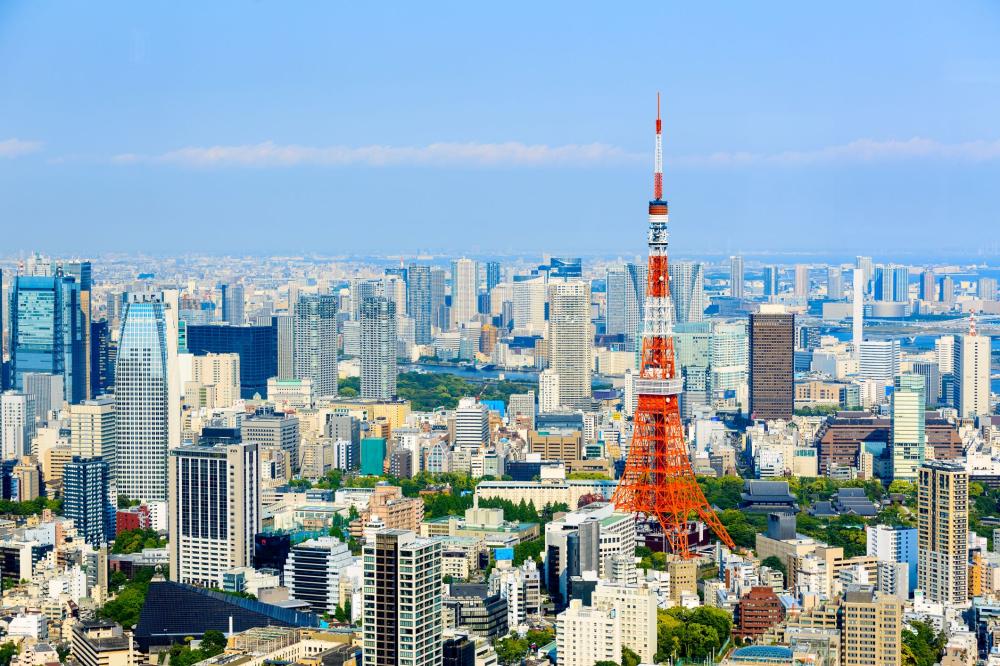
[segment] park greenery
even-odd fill
[[[732,618],[725,610],[704,606],[693,609],[677,607],[666,610],[657,609],[657,653],[654,661],[660,663],[681,658],[701,661],[716,654],[727,643],[732,626]]]
[[[902,631],[902,646],[903,666],[932,666],[936,664],[947,640],[947,636],[942,632],[936,631],[933,625],[926,622],[914,620],[909,622],[907,627]]]
[[[19,649],[16,643],[7,641],[0,646],[0,666],[9,666],[14,656],[19,653]]]
[[[41,514],[44,510],[48,509],[57,514],[61,514],[62,508],[62,499],[50,499],[43,497],[38,498],[21,502],[6,500],[0,500],[0,515],[27,516]]]
[[[227,641],[223,633],[217,630],[208,630],[204,634],[197,648],[190,647],[193,641],[192,637],[186,637],[183,643],[174,643],[169,650],[169,666],[191,666],[204,660],[222,653],[226,646]]]
[[[477,383],[449,373],[436,373],[402,372],[397,377],[397,396],[410,401],[414,411],[432,411],[438,408],[452,409],[456,407],[460,398],[481,395],[482,400],[500,400],[507,403],[511,394],[526,392],[538,388],[533,384],[505,381],[489,381]],[[352,397],[360,394],[360,380],[356,377],[341,379],[339,383],[339,396]]]
[[[136,572],[134,578],[130,581],[120,572],[114,572],[110,580],[110,587],[112,592],[117,591],[117,596],[106,603],[98,612],[98,616],[117,622],[127,629],[138,624],[140,614],[145,601],[149,583],[156,571],[151,567],[141,567]]]
[[[113,554],[126,554],[137,553],[147,548],[161,548],[166,547],[167,541],[154,530],[148,529],[137,529],[135,530],[129,530],[118,533],[115,537],[114,544],[112,550]]]
[[[530,650],[542,647],[552,642],[555,637],[554,631],[549,629],[542,630],[530,630],[522,637],[512,634],[495,642],[494,647],[497,654],[498,662],[507,666],[521,663]]]

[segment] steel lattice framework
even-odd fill
[[[612,499],[617,509],[656,518],[663,530],[665,544],[671,552],[684,558],[692,557],[688,542],[688,520],[695,515],[706,523],[723,543],[732,549],[735,545],[696,481],[684,441],[679,405],[683,382],[676,371],[672,330],[673,315],[668,273],[668,202],[662,198],[662,128],[658,95],[657,107],[654,182],[654,199],[649,202],[648,275],[642,336],[641,369],[634,388],[638,398],[632,441],[623,473]]]

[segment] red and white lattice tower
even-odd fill
[[[692,557],[688,542],[688,520],[694,517],[704,521],[725,545],[735,549],[734,543],[697,484],[684,440],[679,405],[683,382],[676,369],[672,331],[673,307],[670,294],[668,271],[668,204],[662,195],[662,135],[659,95],[657,105],[654,183],[654,199],[649,202],[648,271],[642,338],[641,370],[635,382],[638,405],[634,420],[633,436],[624,471],[612,499],[618,510],[637,513],[658,521],[663,530],[665,547],[671,552],[684,558]]]

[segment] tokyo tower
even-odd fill
[[[654,184],[654,198],[649,203],[648,270],[642,338],[641,370],[634,383],[639,405],[635,413],[633,437],[623,473],[612,499],[617,509],[644,515],[658,521],[663,531],[665,545],[669,551],[685,559],[692,557],[688,541],[688,519],[695,515],[707,524],[724,544],[734,550],[735,545],[696,481],[684,440],[678,400],[684,385],[676,370],[672,332],[673,305],[671,300],[668,272],[668,202],[662,198],[662,138],[659,94],[657,100]]]

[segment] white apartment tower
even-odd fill
[[[28,394],[12,391],[7,391],[0,395],[0,443],[3,460],[18,459],[31,454],[32,441],[35,437],[36,427],[34,398]]]
[[[560,381],[559,374],[550,368],[541,372],[539,376],[539,413],[548,413],[559,411],[561,406],[560,399]]]
[[[621,618],[614,608],[584,607],[580,599],[573,599],[566,610],[557,616],[556,632],[557,650],[560,666],[594,666],[597,662],[606,661],[621,663],[622,639]]]
[[[207,587],[221,586],[223,572],[234,568],[251,566],[255,534],[261,529],[258,446],[255,442],[225,445],[180,447],[171,452],[169,468],[169,546],[171,579],[178,582]]]
[[[591,374],[593,337],[590,320],[590,288],[588,284],[576,280],[552,284],[550,294],[549,348],[550,367],[559,377],[559,402],[562,407],[590,410],[592,399]]]
[[[953,370],[955,377],[955,404],[961,418],[972,418],[990,414],[990,387],[991,337],[977,334],[973,320],[968,334],[954,337],[954,357]]]
[[[599,583],[592,594],[592,606],[603,609],[615,609],[620,620],[621,630],[621,644],[635,652],[641,658],[641,662],[652,664],[657,650],[657,594],[647,585],[620,585]]]

